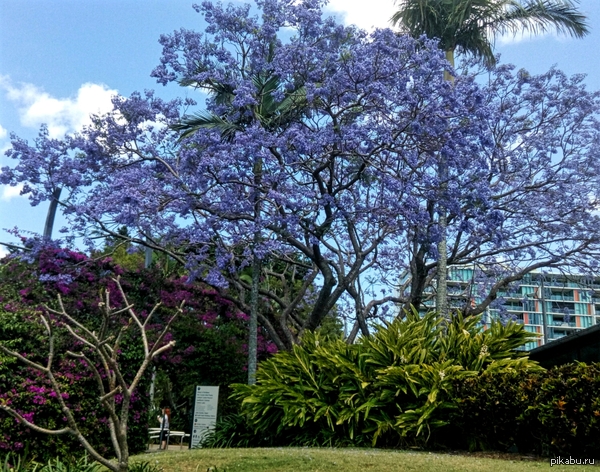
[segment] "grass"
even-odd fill
[[[451,454],[371,449],[287,448],[226,449],[180,450],[178,449],[144,454],[133,457],[132,462],[149,461],[151,465],[158,465],[165,472],[334,472],[342,471],[347,472],[401,472],[408,471],[431,472],[498,471],[507,472],[538,471],[550,469],[550,460],[524,460],[516,457],[511,459]],[[552,467],[552,471],[599,471],[598,466],[567,465]]]

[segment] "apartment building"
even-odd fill
[[[524,349],[530,350],[600,323],[600,278],[577,274],[572,275],[568,274],[534,272],[526,275],[520,282],[514,284],[507,290],[498,294],[498,300],[484,312],[484,322],[488,323],[495,318],[510,318],[524,324],[526,330],[540,334],[537,342],[528,343]],[[483,272],[471,267],[451,267],[448,276],[448,296],[451,307],[461,308],[470,303],[478,303],[486,290],[486,281]],[[425,303],[427,309],[435,308],[435,301],[433,298]],[[493,276],[489,276],[489,283],[493,283]]]

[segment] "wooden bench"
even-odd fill
[[[170,431],[167,444],[168,447],[171,438],[179,438],[179,444],[181,450],[185,439],[190,437],[190,435],[182,431]],[[149,444],[148,449],[153,442],[152,441],[156,440],[160,441],[161,428],[149,428],[148,432],[149,436]]]

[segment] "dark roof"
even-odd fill
[[[561,338],[534,349],[529,352],[529,358],[539,362],[542,366],[547,368],[556,365],[564,364],[575,361],[579,361],[588,363],[595,362],[600,362],[600,325],[595,325],[587,329],[576,331],[572,334]]]

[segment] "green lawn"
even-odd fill
[[[164,472],[204,472],[212,470],[219,472],[331,472],[337,471],[350,472],[374,471],[372,472],[411,471],[428,472],[501,471],[511,472],[551,470],[556,471],[599,471],[599,466],[555,466],[550,469],[550,460],[522,460],[518,458],[504,459],[464,455],[403,451],[367,449],[291,448],[223,449],[183,450],[175,447],[171,450],[144,454],[133,457],[132,462],[147,461],[163,468]]]

